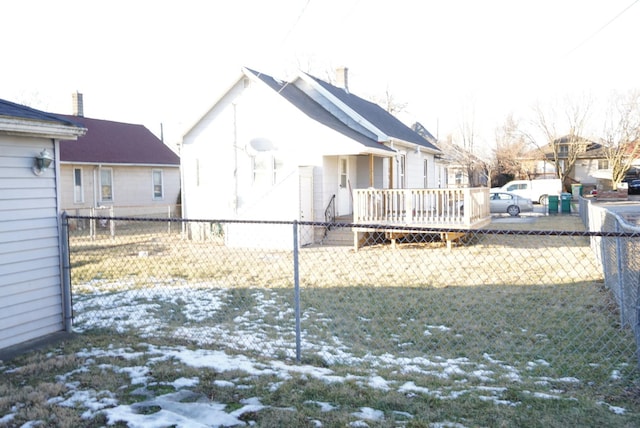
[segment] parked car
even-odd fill
[[[640,179],[634,179],[628,183],[628,194],[640,194]]]
[[[497,191],[490,191],[490,213],[507,213],[512,216],[517,216],[522,212],[529,212],[533,211],[533,204],[531,200],[515,194],[514,193]]]

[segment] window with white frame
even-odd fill
[[[74,191],[74,203],[83,203],[84,201],[83,181],[82,172],[82,168],[73,168]]]
[[[609,169],[609,163],[608,159],[599,159],[598,162],[598,169],[601,170],[605,170]]]
[[[457,186],[461,186],[463,183],[463,179],[464,177],[462,171],[458,170],[456,170],[455,175],[455,183]]]
[[[281,179],[280,175],[281,175],[283,167],[283,163],[281,159],[276,158],[272,153],[260,152],[254,156],[252,161],[253,165],[253,183],[257,186],[271,186]]]
[[[278,182],[283,177],[281,177],[283,169],[283,161],[277,157],[273,156],[273,182],[274,184]]]
[[[163,199],[164,195],[163,188],[163,171],[155,168],[152,172],[153,195],[153,199],[158,200]]]
[[[342,189],[347,187],[348,177],[348,170],[347,159],[340,159],[340,175],[339,179],[340,181],[339,185]]]
[[[113,170],[110,168],[100,168],[100,200],[103,202],[113,202]]]

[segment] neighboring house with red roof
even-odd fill
[[[60,175],[59,152],[60,140],[70,141],[82,136],[86,130],[75,121],[0,99],[0,350],[71,328],[70,286],[63,278],[61,246],[62,240],[60,215],[62,210],[59,181]],[[43,164],[38,166],[38,157]]]
[[[76,141],[62,141],[60,149],[62,200],[62,208],[71,214],[88,215],[89,209],[99,207],[113,207],[115,216],[145,215],[149,216],[166,215],[169,209],[174,216],[180,195],[180,157],[144,126],[139,125],[84,117],[81,94],[74,94],[74,115],[59,115],[82,125],[87,129],[87,133]]]

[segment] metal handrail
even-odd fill
[[[332,195],[328,204],[325,210],[324,217],[325,215],[325,222],[330,223],[335,221],[335,202],[336,194]]]
[[[335,200],[336,196],[334,193],[331,197],[329,202],[325,210],[325,222],[327,225],[325,228],[324,236],[326,239],[328,231],[331,229],[331,225],[335,220]]]

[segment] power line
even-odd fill
[[[301,11],[297,17],[295,21],[290,28],[283,39],[281,44],[284,45],[292,32],[294,31],[305,12],[311,0],[307,0]]]
[[[606,23],[585,39],[579,44],[569,51],[567,53],[565,56],[568,56],[583,46],[597,35],[616,20],[626,12],[633,6],[640,1],[640,0],[635,0]]]

